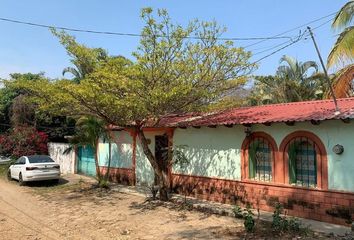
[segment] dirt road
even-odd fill
[[[236,229],[242,229],[241,224],[230,218],[217,216],[160,206],[145,202],[144,197],[114,192],[99,191],[88,187],[83,183],[70,187],[20,187],[15,183],[0,179],[0,239],[130,239],[215,239],[219,238],[226,239],[235,239]]]

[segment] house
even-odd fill
[[[192,114],[168,116],[161,120],[157,126],[150,126],[145,129],[146,136],[149,140],[149,146],[157,158],[163,158],[167,147],[180,148],[188,160],[188,166],[183,168],[175,166],[170,170],[173,191],[183,193],[203,199],[232,204],[251,204],[255,208],[267,211],[273,211],[275,202],[281,202],[289,215],[307,218],[334,223],[344,224],[354,218],[354,98],[337,99],[340,113],[336,113],[332,100],[311,101],[238,108],[216,113],[202,114]],[[130,185],[152,184],[154,179],[153,170],[144,154],[134,131],[129,129],[117,129],[114,133],[117,144],[112,144],[112,169],[110,175],[113,180]],[[103,172],[107,169],[109,144],[101,141],[99,145],[99,157]]]

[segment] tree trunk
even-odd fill
[[[101,174],[99,165],[98,156],[98,145],[97,143],[94,147],[95,155],[95,162],[96,172],[96,176],[98,180],[99,183],[101,180]]]
[[[158,162],[157,162],[155,157],[149,148],[148,143],[148,142],[143,131],[140,127],[137,127],[136,129],[138,137],[139,137],[144,154],[145,154],[154,170],[154,171],[158,178],[159,189],[160,195],[159,193],[160,199],[160,200],[164,201],[168,201],[169,199],[169,185],[170,187],[168,174],[163,167],[164,166],[159,166]]]
[[[110,169],[111,165],[111,158],[112,160],[111,151],[111,140],[109,140],[109,154],[108,158],[109,157],[108,161],[108,165],[107,170],[105,176],[105,180],[108,180],[109,178]]]

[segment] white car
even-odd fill
[[[46,155],[33,155],[31,156],[23,156],[16,160],[16,162],[9,167],[8,174],[8,179],[10,180],[14,179],[18,180],[20,185],[24,185],[25,182],[33,181],[52,180],[58,182],[60,177],[60,165],[54,162],[55,161]]]

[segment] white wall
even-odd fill
[[[48,144],[48,150],[49,154],[53,160],[59,164],[60,164],[60,169],[62,174],[75,173],[76,168],[75,161],[75,151],[71,151],[70,153],[64,155],[64,151],[71,145],[64,143],[55,143],[51,142],[49,143]]]

